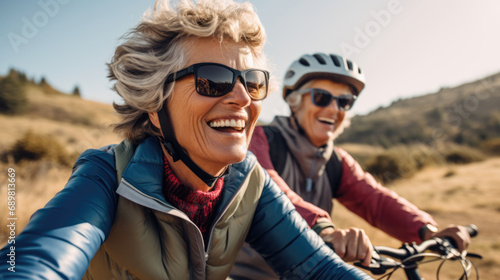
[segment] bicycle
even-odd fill
[[[439,272],[446,261],[456,261],[460,262],[464,272],[459,280],[468,280],[473,267],[474,268],[476,277],[475,279],[479,279],[479,272],[477,266],[468,258],[475,258],[482,259],[481,255],[473,253],[460,253],[456,248],[455,243],[452,239],[444,237],[435,237],[418,244],[414,243],[410,244],[406,243],[398,249],[384,246],[374,246],[374,251],[370,265],[367,267],[362,265],[360,261],[353,264],[376,275],[383,275],[378,279],[390,279],[394,272],[403,268],[408,280],[421,280],[423,279],[418,270],[418,265],[437,261],[441,261],[437,270],[437,279],[439,279]],[[466,226],[468,232],[471,237],[475,237],[478,233],[478,229],[474,224]],[[424,260],[425,257],[430,257],[430,260]],[[432,253],[425,251],[434,251]]]

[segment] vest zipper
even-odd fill
[[[217,224],[227,211],[227,210],[232,203],[235,199],[238,193],[239,194],[241,191],[241,184],[238,189],[234,194],[231,199],[227,204],[223,211],[217,216],[212,225],[210,229],[210,234],[205,253],[206,260],[208,260],[209,255],[208,252],[209,252],[211,247],[211,243],[213,232],[214,229],[216,224]],[[244,182],[251,172],[248,172],[244,180],[241,181]]]
[[[318,160],[321,156],[322,154],[322,152],[319,148],[315,155],[308,178],[306,180],[306,192],[311,192],[312,190],[312,183],[313,185],[312,177],[314,176],[315,170],[316,165]]]
[[[146,194],[135,187],[124,179],[122,177],[122,181],[125,185],[139,194],[150,199],[160,203],[162,205],[170,209],[174,209],[180,212],[179,214],[168,213],[164,212],[166,214],[172,215],[181,218],[194,226],[197,230],[202,241],[202,245],[204,250],[204,255],[205,259],[203,263],[203,272],[206,268],[206,262],[208,261],[210,248],[211,248],[211,243],[213,232],[215,226],[220,220],[227,211],[229,205],[234,201],[236,197],[241,191],[241,184],[240,186],[231,199],[227,204],[223,211],[218,215],[211,227],[210,231],[210,235],[207,245],[206,249],[203,241],[203,237],[199,229],[183,212],[172,206],[164,202]],[[245,178],[249,177],[250,171]]]

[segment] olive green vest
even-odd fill
[[[170,279],[174,280],[189,279],[224,279],[228,276],[232,266],[249,230],[255,210],[263,189],[265,176],[262,168],[254,167],[243,182],[233,198],[220,213],[212,232],[207,255],[203,242],[200,231],[188,218],[185,214],[166,203],[160,203],[144,193],[140,192],[121,177],[121,173],[124,169],[133,154],[133,146],[124,141],[115,148],[116,167],[120,182],[117,192],[119,196],[113,225],[107,238],[95,254],[83,279]],[[239,172],[233,168],[232,172]]]

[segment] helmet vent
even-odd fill
[[[340,61],[337,56],[333,55],[330,55],[330,58],[331,56],[333,62],[335,65],[335,66],[339,67],[341,66]]]
[[[351,61],[347,60],[346,59],[348,69],[352,71],[353,69],[353,63]]]
[[[326,65],[326,62],[323,57],[319,54],[315,54],[313,55],[321,65]]]
[[[290,70],[290,71],[287,72],[285,76],[285,79],[288,79],[295,75],[295,72]]]
[[[349,85],[355,89],[354,93],[359,94],[365,86],[365,80],[364,73],[356,63],[340,55],[333,53],[324,53],[317,51],[317,52],[304,54],[294,61],[284,73],[284,78],[282,82],[282,95],[286,102],[287,96],[311,80],[319,79],[324,80],[332,80],[332,81]]]
[[[299,61],[299,63],[303,65],[304,66],[310,66],[309,62],[305,59],[303,58],[302,57]]]

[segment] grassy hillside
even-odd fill
[[[390,147],[397,144],[422,143],[428,145],[433,145],[437,143],[450,142],[475,147],[479,147],[487,141],[500,138],[500,73],[479,80],[451,88],[443,88],[436,93],[395,101],[390,106],[378,109],[366,115],[353,117],[351,126],[338,138],[338,143],[356,143]]]
[[[117,120],[111,105],[82,99],[78,96],[63,93],[56,90],[46,83],[39,84],[29,81],[22,84],[22,89],[26,99],[25,109],[21,113],[9,114],[0,114],[0,127],[3,137],[0,138],[0,154],[4,153],[12,148],[16,141],[29,131],[38,135],[55,137],[69,154],[82,152],[86,149],[98,147],[110,143],[114,143],[119,140],[108,126]]]

